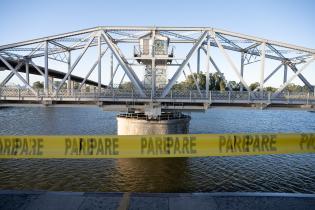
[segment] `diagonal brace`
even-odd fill
[[[166,87],[165,87],[161,96],[161,98],[165,97],[169,92],[170,90],[173,86],[182,72],[184,68],[187,64],[194,53],[201,45],[206,38],[208,34],[208,31],[205,31],[194,45],[189,52],[185,59],[181,64],[169,82]]]
[[[110,88],[112,86],[113,82],[113,80],[120,65],[121,64],[117,64],[117,65],[113,73],[113,75],[110,81],[109,86]]]
[[[15,68],[14,68],[1,56],[0,55],[0,60],[16,75],[24,84],[26,86],[36,95],[37,95],[37,93],[27,82],[19,73],[16,69],[20,69],[19,68],[24,64],[22,63],[18,64],[18,65],[15,70]]]
[[[128,65],[123,56],[120,52],[118,48],[112,41],[104,31],[101,31],[102,35],[109,47],[113,53],[115,57],[123,69],[126,73],[133,84],[141,96],[144,97],[146,96],[144,90],[144,88],[141,83],[137,76],[129,65]]]
[[[82,87],[84,85],[86,81],[94,70],[98,64],[99,60],[98,62],[98,58],[93,65],[81,83],[78,88],[80,91]],[[102,58],[108,49],[108,46],[101,54],[101,58]]]
[[[217,39],[215,36],[213,37],[219,48],[221,52],[225,57],[234,71],[241,82],[248,91],[250,91],[250,88],[249,87],[243,78],[240,74],[236,66],[232,60],[226,52],[221,44]]]
[[[311,64],[315,59],[315,55],[314,57],[302,66],[301,69],[296,72],[295,73],[287,82],[282,85],[281,86],[273,95],[274,96],[276,96],[281,92],[296,78],[303,70],[307,68],[309,64]]]
[[[89,41],[85,46],[83,50],[79,56],[71,67],[70,69],[65,76],[59,85],[56,90],[56,93],[55,94],[57,95],[59,91],[67,79],[68,79],[69,75],[71,75],[72,72],[83,56],[94,39],[95,36],[92,36]]]

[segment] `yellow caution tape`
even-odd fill
[[[23,136],[0,136],[0,158],[145,158],[168,157],[193,157],[216,156],[262,155],[267,154],[315,153],[315,134],[310,134],[197,134],[175,135],[121,136],[104,135],[102,136]]]

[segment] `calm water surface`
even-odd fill
[[[27,160],[0,160],[0,189],[33,189],[63,191],[126,191],[149,192],[200,192],[223,191],[234,191],[289,192],[315,193],[315,154],[302,155],[279,155],[236,157],[179,158],[165,159],[102,159],[74,160],[57,159]],[[0,109],[0,135],[13,135],[92,134],[116,134],[116,113],[104,112],[98,108],[43,108],[6,108]],[[211,109],[206,113],[193,113],[190,128],[190,133],[220,133],[243,132],[315,132],[315,113],[303,111],[281,110],[226,109]]]

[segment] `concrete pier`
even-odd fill
[[[152,119],[149,119],[148,116],[142,113],[130,113],[126,114],[121,114],[117,116],[117,135],[139,135],[162,134],[185,134],[189,132],[189,128],[190,116],[184,115],[183,114],[163,113],[156,118]]]
[[[54,210],[56,209],[61,210],[108,209],[130,210],[134,209],[163,210],[198,210],[256,210],[307,210],[314,209],[315,203],[315,194],[272,193],[231,193],[227,192],[211,193],[103,193],[75,192],[57,192],[35,191],[0,190],[0,210],[6,210],[13,209],[18,210],[22,209],[29,210],[37,209]]]

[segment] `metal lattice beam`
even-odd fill
[[[205,39],[208,33],[209,32],[205,31],[191,49],[186,57],[186,58],[179,67],[169,82],[164,89],[162,93],[161,97],[165,97],[169,92],[170,90],[173,86],[182,72],[184,68],[188,62],[189,60],[196,50],[197,49],[199,48]]]

